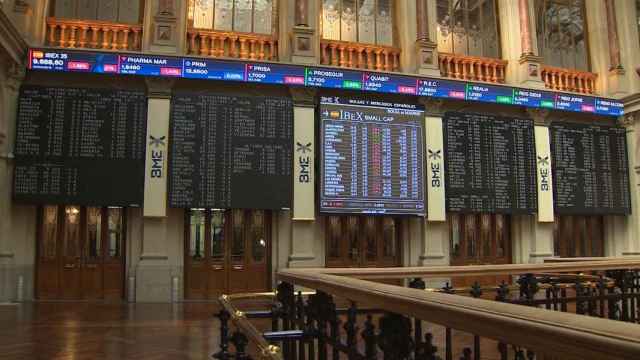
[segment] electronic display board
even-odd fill
[[[322,97],[319,110],[320,116],[321,158],[320,211],[331,213],[406,214],[425,215],[425,202],[423,176],[423,133],[424,111],[419,105],[394,103],[370,100],[333,97]]]
[[[273,209],[290,208],[292,185],[293,104],[288,97],[250,97],[182,92],[175,92],[172,98],[170,125],[169,186],[169,206],[176,208],[240,208]]]
[[[53,204],[59,203],[98,206],[141,206],[143,199],[147,102],[146,94],[140,91],[78,88],[23,86],[19,93],[15,151],[14,198],[18,202]]]
[[[505,104],[616,116],[622,115],[624,110],[622,102],[612,99],[605,99],[566,93],[517,88],[500,85],[416,76],[402,75],[372,71],[350,70],[326,67],[311,67],[289,64],[211,59],[207,58],[181,57],[105,53],[67,50],[61,49],[30,49],[28,69],[63,72],[86,72],[90,73],[177,77],[203,79],[251,82],[256,83],[358,90],[402,94]]]
[[[455,212],[485,212],[515,214],[530,214],[535,212],[537,207],[535,147],[533,121],[529,119],[509,118],[483,114],[447,112],[443,118],[446,192],[447,210]]]
[[[627,214],[631,213],[626,135],[626,129],[618,127],[583,124],[553,122],[550,127],[554,198],[555,211],[559,214],[576,215],[604,215]]]

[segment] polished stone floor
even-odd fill
[[[145,304],[68,302],[37,302],[17,305],[0,304],[0,359],[62,359],[66,360],[95,359],[134,359],[138,360],[185,359],[211,359],[211,355],[219,350],[219,323],[213,315],[220,309],[216,303]],[[473,347],[473,338],[469,334],[454,332],[454,359],[460,359],[463,347]],[[482,359],[499,359],[496,349],[496,343],[487,339],[482,339]],[[435,342],[442,351],[444,339],[444,329],[424,323],[424,329],[433,333]],[[269,329],[269,320],[253,320],[261,331]],[[358,324],[361,330],[364,324]]]
[[[114,304],[92,303],[48,302],[46,303],[28,303],[20,305],[0,305],[0,359],[159,359],[206,359],[218,349],[218,323],[213,316],[218,307],[214,304]]]

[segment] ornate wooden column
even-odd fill
[[[295,0],[294,15],[294,25],[292,31],[292,62],[296,63],[311,64],[317,63],[318,61],[316,54],[317,42],[315,31],[309,21],[309,0]]]
[[[421,74],[433,76],[440,76],[438,65],[437,44],[431,41],[429,33],[430,26],[429,19],[429,12],[433,11],[435,15],[435,2],[424,0],[416,0],[415,4],[416,10],[417,31],[416,35],[417,63],[417,71]]]
[[[615,11],[615,2],[612,0],[605,0],[606,13],[607,23],[607,29],[609,49],[610,61],[610,70],[615,70],[619,71],[623,69],[621,62],[620,45],[617,28],[617,23]]]
[[[532,45],[532,41],[530,27],[530,23],[529,4],[528,0],[518,0],[518,6],[520,22],[520,33],[522,48],[522,55],[534,55]]]

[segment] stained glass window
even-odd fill
[[[437,0],[437,37],[438,51],[446,53],[452,53],[464,55],[496,58],[500,58],[500,42],[498,28],[498,21],[496,0]]]
[[[53,17],[61,18],[107,21],[109,22],[137,24],[142,22],[142,10],[144,6],[144,1],[134,0],[55,0],[53,7]]]
[[[322,36],[326,39],[365,43],[389,46],[393,46],[393,7],[392,0],[323,0],[322,15]]]
[[[544,63],[551,66],[588,71],[589,67],[586,22],[583,0],[535,0],[536,32],[539,52],[544,59]]]
[[[188,5],[188,20],[191,27],[202,29],[210,29],[224,31],[232,31],[250,33],[271,34],[276,26],[274,12],[276,9],[276,0],[189,0]]]

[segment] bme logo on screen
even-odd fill
[[[298,158],[300,168],[299,181],[301,183],[310,183],[310,175],[309,170],[311,162],[310,163],[311,158],[307,155],[299,156],[299,160]],[[311,146],[312,144],[311,142],[304,144],[297,142],[297,146],[296,151],[297,152],[304,154],[312,152]]]
[[[165,136],[157,138],[152,135],[149,136],[150,139],[149,146],[154,148],[150,148],[151,156],[151,178],[162,178],[163,174],[164,162],[164,152],[162,148],[166,147],[165,146]]]

